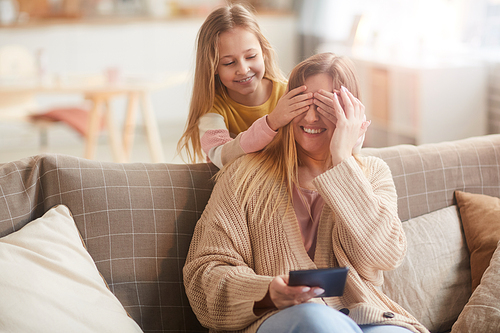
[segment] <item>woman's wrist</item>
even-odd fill
[[[256,316],[259,316],[268,311],[272,309],[275,309],[276,307],[270,296],[270,292],[268,291],[263,299],[254,303],[254,312]]]
[[[335,166],[341,163],[345,160],[352,156],[352,151],[350,152],[332,152],[331,156],[332,166]]]

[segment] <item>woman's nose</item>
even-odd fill
[[[306,112],[304,118],[308,123],[313,123],[318,121],[320,116],[318,111],[317,110],[317,106],[313,104],[312,104]]]

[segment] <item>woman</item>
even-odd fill
[[[368,124],[364,120],[364,107],[358,99],[357,81],[349,61],[329,53],[313,56],[298,65],[290,75],[289,90],[305,84],[307,93],[312,93],[311,107],[280,129],[273,141],[263,151],[244,156],[222,169],[209,202],[196,228],[184,269],[184,282],[191,305],[201,323],[213,331],[278,332],[429,332],[402,308],[387,297],[376,287],[383,283],[383,271],[393,269],[401,263],[406,250],[406,239],[397,212],[397,196],[389,168],[382,160],[374,157],[353,156],[353,150],[359,137],[365,133]],[[341,266],[350,267],[343,296],[319,298],[321,287],[287,286],[289,271]]]

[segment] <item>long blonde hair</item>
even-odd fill
[[[241,196],[241,201],[245,207],[253,197],[257,206],[266,211],[272,200],[276,199],[281,191],[288,193],[288,198],[291,198],[292,189],[294,185],[298,186],[298,170],[300,163],[297,153],[296,143],[294,138],[293,127],[289,124],[279,129],[274,139],[261,151],[243,156],[241,162],[233,174],[237,187],[237,195]],[[321,53],[304,60],[293,69],[288,82],[289,91],[304,84],[307,78],[322,73],[330,75],[334,83],[334,89],[339,90],[341,86],[345,86],[353,95],[359,99],[359,88],[353,65],[349,59],[337,56],[332,53]],[[218,172],[218,177],[224,173],[232,162]],[[279,202],[273,202],[274,208],[278,206]]]
[[[226,94],[226,89],[216,76],[216,71],[219,64],[219,54],[218,46],[220,34],[236,27],[242,27],[253,33],[257,38],[262,49],[265,67],[265,77],[277,81],[285,81],[277,63],[276,54],[270,43],[264,36],[251,9],[241,4],[230,4],[215,10],[208,16],[198,32],[197,39],[196,64],[193,89],[188,118],[185,130],[177,145],[178,154],[185,150],[189,162],[193,163],[204,160],[201,147],[199,129],[199,118],[208,113],[213,106],[216,94]]]

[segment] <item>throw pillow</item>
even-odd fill
[[[407,253],[401,265],[395,270],[384,272],[384,283],[381,291],[408,311],[422,324],[432,332],[442,332],[449,331],[467,302],[471,294],[470,287],[470,277],[469,258],[460,222],[458,209],[455,205],[443,209],[416,217],[402,223],[407,237]]]
[[[0,332],[93,332],[118,332],[137,333],[142,331],[135,321],[130,318],[121,304],[108,288],[106,283],[98,271],[91,257],[87,252],[70,212],[66,206],[60,205],[51,209],[40,218],[29,223],[19,230],[0,239]]]
[[[470,255],[470,260],[472,284],[472,292],[479,285],[483,274],[488,267],[494,251],[500,238],[500,198],[490,196],[481,194],[475,194],[459,191],[455,191],[456,202],[459,208],[465,236]]]
[[[500,242],[498,242],[496,249],[493,255],[489,266],[484,273],[482,277],[481,282],[472,295],[468,303],[464,308],[457,321],[453,326],[452,333],[467,333],[471,332],[492,333],[498,333],[500,325]]]

